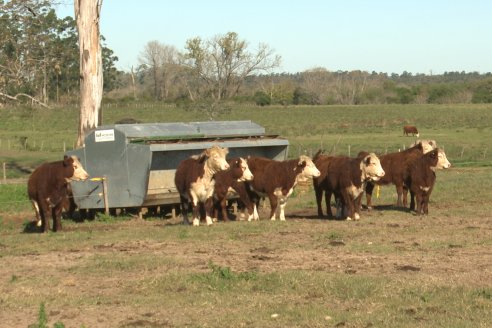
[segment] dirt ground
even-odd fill
[[[179,260],[179,269],[188,272],[203,272],[210,270],[208,266],[209,261],[225,267],[229,267],[235,272],[255,271],[265,273],[297,269],[348,274],[352,275],[391,276],[395,279],[419,279],[438,284],[492,286],[492,248],[483,240],[491,240],[492,218],[465,219],[433,216],[423,219],[409,215],[406,219],[394,218],[379,209],[364,213],[362,221],[356,222],[317,219],[312,209],[301,211],[290,211],[282,229],[249,234],[245,231],[234,243],[234,247],[226,247],[227,240],[211,240],[200,247],[193,241],[142,239],[136,231],[135,237],[119,242],[85,244],[81,246],[74,244],[68,248],[54,252],[44,250],[0,256],[0,327],[26,327],[37,322],[39,307],[13,308],[10,304],[22,304],[11,299],[56,294],[62,299],[82,298],[86,295],[104,295],[105,299],[114,297],[113,303],[73,306],[69,305],[46,309],[51,327],[54,322],[63,322],[66,327],[167,327],[174,326],[167,309],[142,306],[137,308],[131,308],[116,301],[127,286],[126,282],[152,278],[157,272],[162,272],[171,268],[160,266],[154,270],[143,270],[137,273],[122,270],[117,277],[110,275],[85,276],[69,269],[82,266],[95,255],[108,256],[123,254],[133,257],[149,256],[171,256]],[[133,231],[159,228],[178,223],[168,219],[147,221],[138,219],[90,227],[92,235],[122,231]],[[65,227],[66,238],[87,228],[82,224],[78,225],[72,224]],[[0,254],[6,254],[11,245],[2,240],[0,234]],[[29,279],[38,279],[43,283],[35,287],[28,283]],[[24,220],[25,215],[6,218],[14,222]],[[218,225],[249,224],[245,222],[219,223]],[[37,235],[32,240],[50,237]],[[20,280],[18,284],[12,283],[16,276]],[[189,229],[211,229],[206,227],[194,228]],[[356,246],[364,249],[355,252]],[[372,251],[373,247],[382,251]]]

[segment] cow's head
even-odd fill
[[[409,147],[412,147],[416,145],[420,145],[419,146],[422,150],[423,154],[425,154],[437,148],[437,144],[435,140],[418,140]]]
[[[370,153],[363,157],[360,163],[360,167],[362,174],[362,180],[366,180],[377,181],[384,177],[385,173],[381,165],[379,158],[373,153]]]
[[[240,182],[245,181],[249,181],[253,180],[253,175],[249,168],[249,167],[246,160],[242,158],[234,158],[229,161],[230,169],[232,172],[233,179],[234,179]]]
[[[228,153],[228,148],[224,148],[217,146],[213,146],[212,148],[206,149],[204,153],[207,158],[207,165],[212,171],[216,172],[225,170],[229,169],[229,165],[226,160],[226,156]]]
[[[451,167],[451,163],[449,162],[445,153],[444,150],[440,149],[437,149],[433,151],[433,152],[437,158],[437,163],[435,167],[432,169],[447,169]]]
[[[70,167],[68,168],[73,169],[73,173],[69,178],[68,176],[68,180],[75,181],[86,180],[89,176],[87,172],[85,170],[80,162],[79,158],[75,156],[69,156],[65,155],[64,157],[63,164],[66,167]]]
[[[305,180],[314,178],[319,177],[321,173],[320,172],[310,157],[303,155],[302,154],[299,158],[297,166],[296,171],[300,172],[298,176],[298,180],[301,181],[305,181]]]

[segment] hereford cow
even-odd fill
[[[446,155],[442,149],[436,149],[423,155],[411,163],[409,167],[409,175],[405,182],[409,189],[411,194],[411,204],[410,206],[411,210],[415,209],[415,205],[414,196],[416,199],[416,211],[417,215],[428,214],[428,207],[429,199],[435,183],[436,177],[435,170],[440,169],[446,169],[452,166],[447,159]]]
[[[323,217],[322,205],[323,191],[325,194],[325,200],[328,217],[333,217],[330,204],[332,194],[335,195],[338,206],[343,210],[345,207],[347,211],[347,220],[357,220],[361,217],[358,212],[357,201],[362,194],[367,181],[377,181],[382,178],[385,174],[378,157],[373,153],[361,153],[358,157],[353,158],[342,156],[319,156],[319,152],[314,158],[314,162],[321,172],[320,176],[313,179],[313,184],[315,192],[319,216]]]
[[[435,141],[429,140],[423,140],[412,147],[400,152],[386,154],[379,156],[383,170],[385,171],[385,176],[381,179],[377,181],[367,183],[365,188],[366,194],[366,202],[368,210],[372,208],[372,194],[375,184],[382,185],[394,184],[396,186],[397,196],[397,206],[407,206],[407,191],[406,193],[404,182],[408,174],[408,167],[411,162],[436,147]]]
[[[299,181],[304,181],[311,178],[319,176],[320,172],[309,157],[302,155],[298,159],[282,161],[276,161],[261,157],[252,157],[248,158],[248,165],[254,176],[253,180],[249,184],[253,192],[261,197],[268,197],[271,209],[270,216],[270,220],[276,220],[277,215],[281,221],[285,221],[285,208],[288,197],[291,195],[295,187]],[[254,217],[257,219],[257,212]]]
[[[44,164],[35,169],[29,178],[27,186],[28,191],[28,195],[32,203],[38,222],[38,226],[40,225],[43,232],[49,231],[49,218],[51,217],[53,221],[53,231],[59,231],[62,229],[61,220],[61,214],[64,208],[70,203],[69,196],[69,182],[88,179],[88,175],[77,157],[65,155],[63,160]]]
[[[245,181],[250,181],[254,178],[245,159],[238,157],[240,158],[234,158],[228,161],[230,168],[227,170],[216,173],[214,177],[215,181],[214,196],[214,220],[218,219],[218,213],[220,209],[224,221],[229,221],[226,208],[227,200],[229,196],[238,196],[246,204],[249,200],[246,189],[242,183]],[[254,212],[250,211],[250,220],[252,217]]]
[[[207,149],[197,156],[193,156],[180,162],[175,173],[175,184],[180,195],[180,199],[183,218],[183,223],[189,224],[188,217],[189,204],[192,204],[193,225],[198,226],[200,222],[200,206],[204,207],[207,225],[211,225],[213,222],[211,218],[213,207],[213,196],[215,184],[214,175],[220,171],[226,170],[230,167],[226,160],[228,149],[216,146]]]
[[[411,134],[412,135],[418,137],[419,137],[419,133],[416,127],[411,125],[405,125],[403,128],[403,134],[407,136]]]

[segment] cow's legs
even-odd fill
[[[428,207],[430,196],[430,194],[429,193],[425,193],[423,197],[423,206],[422,211],[423,209],[423,214],[428,214]]]
[[[37,201],[33,200],[31,200],[32,205],[35,212],[36,219],[37,223],[36,225],[39,227],[41,227],[42,223],[42,221],[40,213],[40,209],[38,204]]]
[[[422,195],[419,191],[416,195],[416,211],[417,215],[421,215],[422,213]]]
[[[211,217],[212,213],[213,205],[213,199],[214,198],[210,197],[205,201],[204,206],[204,207],[206,218],[206,224],[208,225],[212,225],[213,223],[213,221]],[[227,217],[227,213],[224,214],[226,215],[224,219],[224,221]],[[224,205],[224,211],[225,209],[225,203]]]
[[[279,200],[280,210],[279,217],[281,221],[285,221],[285,208],[287,201],[287,197],[279,197],[278,200]]]
[[[319,217],[323,217],[322,203],[323,193],[323,189],[315,184],[314,186],[315,194],[316,198],[318,215]]]
[[[403,207],[405,207],[405,209],[408,205],[408,198],[407,200],[408,192],[408,188],[405,186],[403,186],[402,191],[402,199]]]
[[[278,205],[278,201],[277,196],[273,195],[274,194],[269,194],[268,196],[269,198],[271,210],[270,215],[270,220],[276,220],[276,214]]]
[[[327,212],[327,213],[328,218],[333,218],[333,215],[331,207],[331,203],[332,191],[330,190],[325,190],[325,204]]]
[[[188,198],[181,196],[180,195],[181,207],[181,212],[183,219],[183,224],[189,225],[190,223],[188,219],[189,206],[189,202]]]
[[[411,190],[410,192],[410,211],[414,211],[415,209],[415,195]]]
[[[403,205],[402,199],[403,189],[403,185],[401,184],[397,184],[396,187],[397,194],[398,196],[397,201],[397,205],[398,207],[402,207]]]
[[[41,209],[40,213],[42,222],[41,224],[41,228],[42,232],[48,232],[50,227],[49,219],[51,216],[49,203],[48,205],[47,201],[43,201],[40,205],[41,205]]]
[[[61,217],[61,213],[63,209],[61,202],[59,205],[52,208],[53,228],[54,233],[55,232],[60,231],[62,230]]]
[[[347,220],[350,220],[355,219],[355,210],[354,201],[351,197],[348,192],[343,192],[342,196],[344,205],[347,207]]]

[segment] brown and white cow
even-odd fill
[[[227,214],[226,205],[228,197],[237,196],[244,202],[248,202],[249,200],[246,189],[241,184],[245,181],[250,181],[254,178],[248,166],[247,161],[243,158],[239,157],[228,160],[230,167],[228,170],[217,172],[214,177],[215,181],[214,196],[214,221],[218,219],[218,212],[221,211],[223,220],[228,221],[229,219]],[[250,218],[254,217],[252,211],[250,213]]]
[[[419,137],[419,133],[416,127],[411,125],[405,125],[403,128],[403,134],[407,136],[411,134],[412,135],[418,137]]]
[[[419,215],[428,214],[428,207],[429,199],[433,189],[436,179],[435,171],[439,169],[446,169],[451,167],[451,164],[448,160],[445,153],[442,149],[436,149],[423,155],[411,163],[409,167],[409,175],[405,182],[409,189],[411,194],[411,202],[410,209],[415,210],[415,205],[414,196],[416,199],[416,213]]]
[[[366,192],[366,202],[368,210],[372,208],[372,193],[376,183],[381,186],[391,184],[395,185],[397,193],[397,206],[407,206],[407,194],[404,182],[408,174],[408,168],[411,162],[423,155],[425,153],[435,148],[437,144],[432,140],[422,140],[412,147],[400,152],[389,153],[379,156],[383,170],[385,171],[385,176],[377,181],[367,183],[365,190]]]
[[[175,177],[175,184],[180,195],[180,199],[183,218],[183,223],[189,224],[188,217],[189,204],[192,204],[193,225],[198,226],[200,222],[200,204],[204,207],[207,225],[212,225],[213,196],[215,184],[214,175],[220,171],[226,170],[230,167],[226,160],[226,156],[228,153],[228,148],[223,148],[216,146],[207,149],[197,156],[193,156],[180,162],[176,170]]]
[[[254,176],[254,179],[249,184],[252,190],[261,197],[268,197],[271,209],[270,216],[270,220],[276,220],[277,216],[281,221],[285,221],[285,208],[288,198],[292,193],[298,182],[313,178],[319,176],[320,172],[316,167],[310,157],[302,155],[298,158],[293,160],[277,161],[261,157],[252,157],[248,158],[248,165]],[[257,219],[257,212],[254,217]]]
[[[43,232],[47,232],[50,226],[49,221],[50,216],[53,220],[53,231],[59,231],[62,229],[61,220],[61,214],[65,206],[70,203],[69,196],[70,189],[69,182],[88,179],[89,175],[84,169],[77,157],[65,155],[63,160],[44,164],[35,169],[29,178],[27,183],[28,195],[33,205],[38,223]]]
[[[325,200],[328,217],[333,217],[330,204],[332,194],[334,195],[342,211],[345,207],[347,211],[347,220],[358,220],[360,217],[357,204],[359,199],[362,195],[365,185],[369,181],[377,181],[382,178],[385,174],[378,157],[373,153],[361,153],[358,157],[353,158],[342,156],[319,156],[319,152],[314,158],[314,162],[321,172],[320,176],[313,179],[313,184],[315,192],[319,216],[323,216],[322,205],[323,191],[325,194]]]

